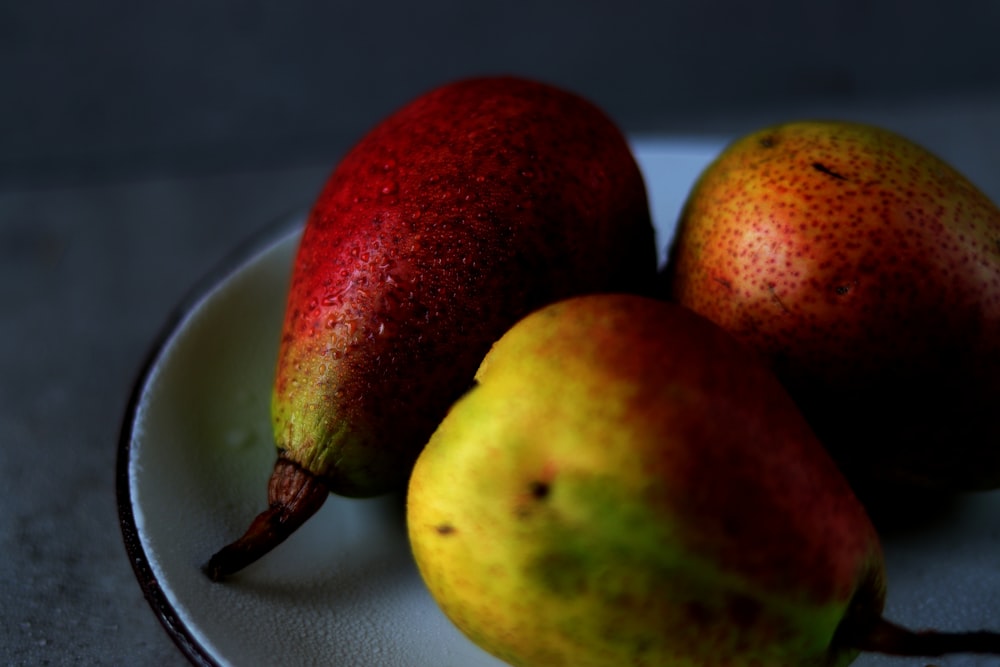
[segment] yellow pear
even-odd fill
[[[926,654],[958,650],[1000,650],[996,635],[915,635],[881,618],[885,582],[880,545],[865,511],[780,384],[761,362],[716,325],[680,306],[638,296],[594,295],[567,299],[534,312],[510,329],[492,348],[477,373],[477,384],[452,407],[417,460],[407,495],[407,526],[419,572],[445,614],[474,642],[501,659],[518,666],[827,667],[848,665],[861,650]]]

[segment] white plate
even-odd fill
[[[266,502],[266,483],[276,456],[271,442],[268,411],[271,380],[291,263],[303,220],[299,216],[225,266],[171,320],[135,387],[122,431],[118,465],[119,510],[127,549],[147,600],[181,651],[195,664],[271,665],[321,664],[391,667],[488,667],[502,664],[472,645],[444,617],[426,591],[413,564],[406,539],[401,496],[355,501],[332,496],[317,514],[280,547],[225,584],[212,584],[199,569],[224,542],[237,537]],[[906,625],[963,630],[1000,626],[1000,492],[970,496],[920,528],[885,537],[890,589],[887,616]],[[647,180],[662,255],[683,199],[698,173],[718,151],[722,143],[638,139],[634,146]],[[863,656],[856,665],[927,666],[927,661]],[[995,665],[997,660],[963,656],[936,663],[950,666]]]

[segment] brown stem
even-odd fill
[[[960,632],[956,633],[930,630],[914,631],[897,625],[879,617],[865,631],[852,634],[849,638],[842,635],[841,639],[846,641],[847,645],[860,650],[898,656],[923,657],[933,657],[957,653],[1000,654],[1000,633],[988,631]]]
[[[269,507],[256,517],[242,537],[224,547],[212,556],[203,569],[206,575],[213,581],[218,582],[248,566],[269,552],[292,534],[322,506],[329,494],[328,488],[324,482],[300,466],[280,456],[269,479],[268,492]]]

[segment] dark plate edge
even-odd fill
[[[132,505],[132,492],[129,481],[129,469],[134,424],[141,396],[154,366],[166,345],[195,305],[223,280],[259,254],[302,226],[305,216],[300,212],[286,214],[249,237],[239,244],[194,285],[171,311],[150,345],[140,365],[128,397],[121,424],[117,446],[115,473],[115,491],[119,523],[126,552],[145,599],[174,643],[191,663],[199,667],[220,667],[184,624],[155,577],[139,536]]]

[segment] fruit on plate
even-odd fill
[[[732,667],[847,666],[861,650],[930,655],[953,650],[1000,651],[997,634],[914,634],[881,618],[886,580],[879,541],[863,507],[778,380],[759,359],[715,324],[680,306],[642,296],[605,294],[574,297],[539,309],[520,321],[493,346],[477,373],[475,385],[450,410],[417,460],[408,488],[406,526],[420,573],[444,613],[477,645],[513,665]]]
[[[269,486],[268,507],[252,523],[246,534],[214,555],[204,569],[216,581],[247,566],[286,538],[318,509],[330,492],[357,498],[404,490],[413,461],[450,404],[467,388],[484,353],[507,328],[533,308],[569,295],[600,291],[652,291],[656,279],[657,251],[642,174],[620,129],[602,110],[575,94],[541,82],[503,76],[454,81],[421,95],[373,128],[335,167],[310,213],[295,259],[273,389],[272,418],[278,455]]]
[[[881,128],[857,123],[818,121],[788,123],[754,132],[730,144],[701,175],[684,206],[663,277],[667,296],[711,319],[766,357],[821,439],[858,487],[952,492],[1000,487],[1000,422],[994,415],[1000,396],[1000,209],[962,174],[914,142]]]

